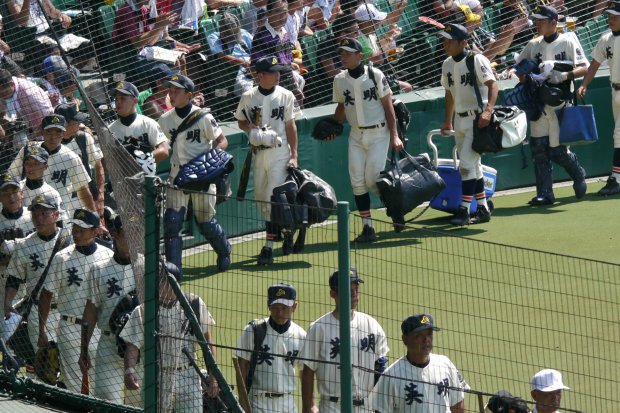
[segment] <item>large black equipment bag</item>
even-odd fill
[[[122,358],[124,358],[126,347],[126,342],[118,336],[127,322],[132,312],[139,304],[139,301],[136,290],[133,290],[120,299],[116,305],[109,319],[109,327],[111,332],[115,337],[117,348],[117,354]]]
[[[401,158],[397,162],[395,154],[392,155],[391,163],[385,170],[381,172],[376,182],[382,201],[386,207],[387,215],[394,220],[404,221],[404,216],[422,203],[429,201],[447,186],[436,170],[428,155],[424,154],[413,157],[404,150],[400,152]]]

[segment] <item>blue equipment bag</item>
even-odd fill
[[[576,105],[574,106],[566,107],[556,110],[556,114],[560,125],[560,144],[565,145],[576,145],[592,143],[598,141],[598,134],[594,116],[593,105]]]

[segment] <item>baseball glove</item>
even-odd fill
[[[320,120],[315,126],[312,132],[312,137],[319,140],[325,140],[333,135],[338,136],[343,133],[343,125],[338,122],[332,118],[326,118]]]
[[[55,342],[51,341],[47,348],[39,348],[36,354],[34,364],[35,372],[38,378],[49,385],[57,385],[58,377],[60,371],[59,358],[59,353],[58,348]]]

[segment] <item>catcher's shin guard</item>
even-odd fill
[[[573,188],[577,199],[582,198],[585,194],[587,189],[587,185],[585,181],[585,170],[580,165],[576,155],[563,145],[558,146],[550,149],[551,156],[551,160],[564,168],[573,181]]]
[[[198,227],[200,231],[217,254],[217,263],[218,271],[223,272],[229,268],[230,264],[230,254],[232,250],[231,244],[227,240],[226,234],[221,226],[214,217],[210,221],[199,223]]]
[[[181,264],[182,254],[182,240],[180,235],[185,215],[185,206],[177,210],[170,208],[166,209],[164,216],[164,230],[165,252],[166,260],[172,262],[180,269],[182,268]]]
[[[532,156],[536,181],[536,187],[537,195],[529,203],[532,205],[547,205],[552,204],[555,200],[553,192],[553,188],[552,165],[550,160],[549,137],[546,136],[542,137],[529,139]]]

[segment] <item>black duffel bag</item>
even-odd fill
[[[441,191],[446,185],[437,172],[428,155],[424,154],[413,157],[404,150],[399,153],[401,159],[397,160],[393,152],[391,162],[385,170],[381,172],[376,182],[382,201],[386,207],[387,215],[395,221],[403,222],[405,215],[423,203],[429,201]]]

